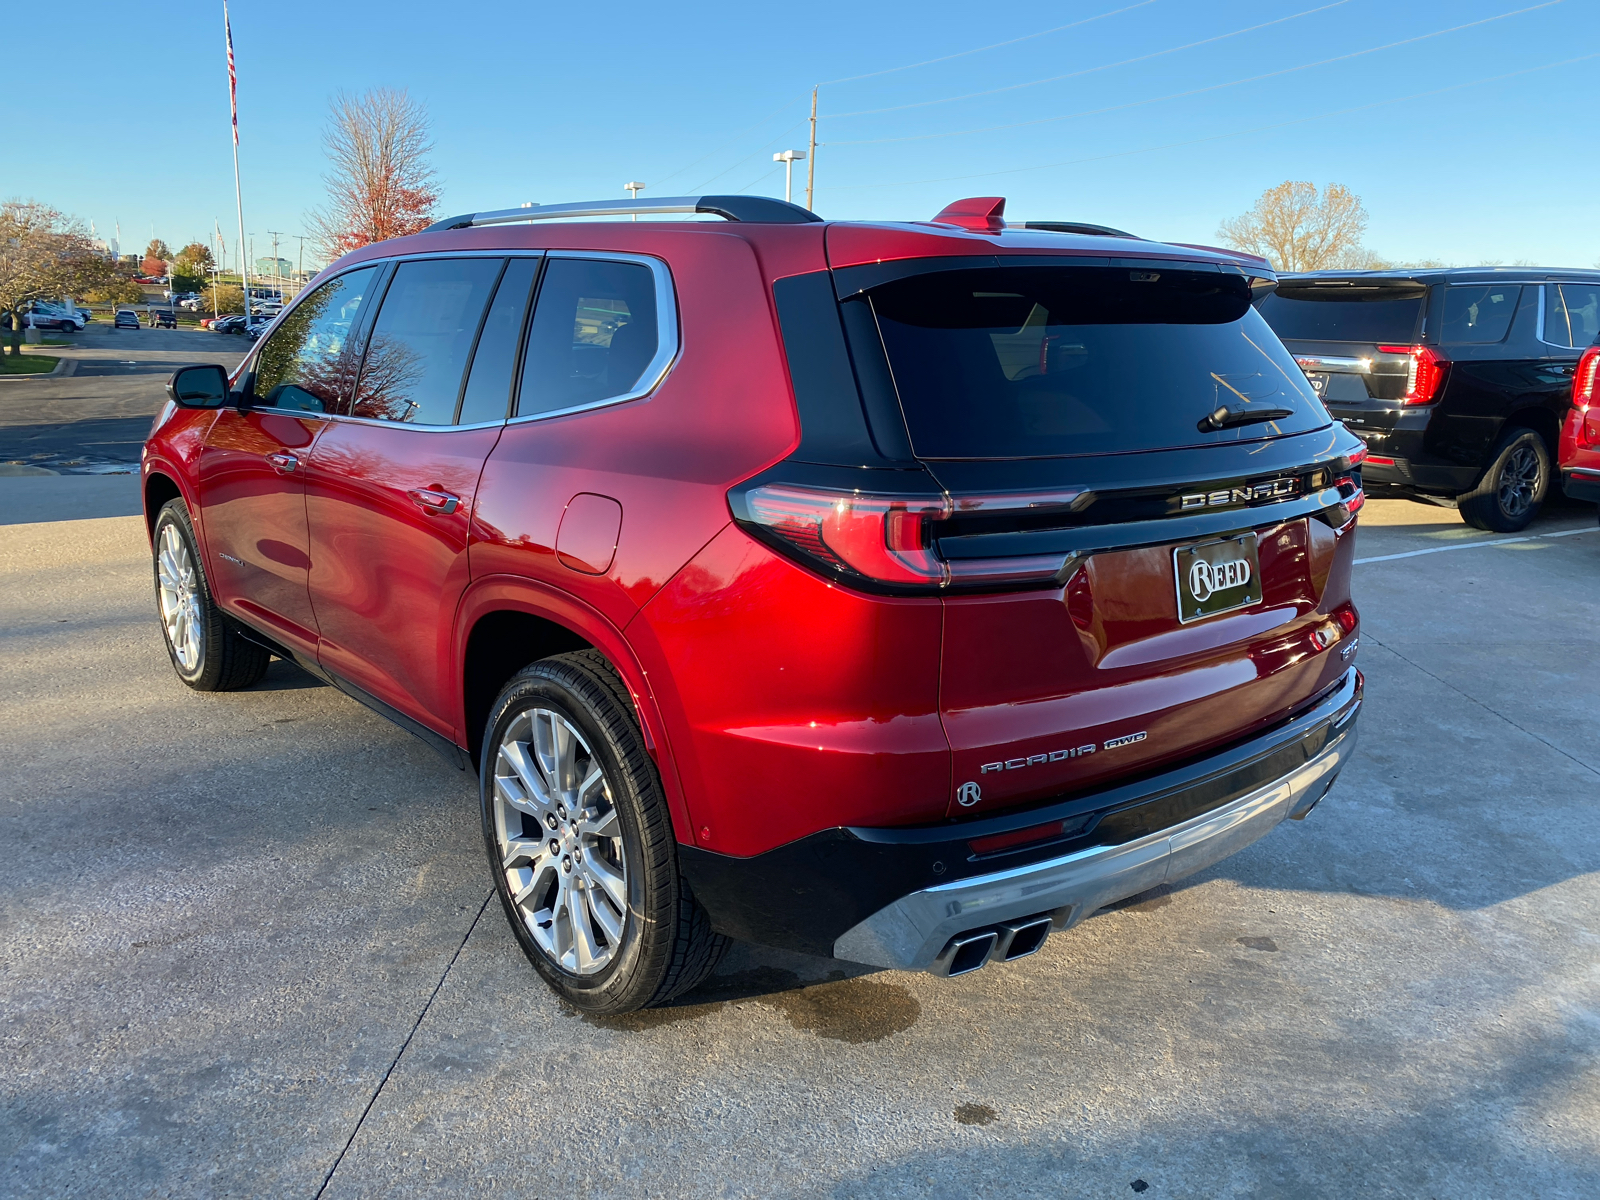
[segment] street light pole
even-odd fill
[[[797,160],[806,160],[808,156],[806,151],[802,151],[790,149],[773,154],[773,161],[784,163],[786,168],[785,201],[792,204],[792,175],[793,163]]]
[[[806,195],[806,206],[808,210],[814,211],[813,197],[814,183],[814,167],[815,161],[818,88],[814,86],[811,104]]]
[[[642,191],[647,185],[641,181],[630,181],[624,185],[624,189],[630,192],[630,198],[636,200],[639,191]],[[637,222],[637,214],[632,214],[631,220]]]

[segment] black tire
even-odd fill
[[[240,636],[235,626],[214,603],[186,506],[180,498],[167,502],[158,513],[152,544],[158,615],[164,638],[175,672],[187,686],[203,692],[230,691],[250,687],[262,678],[273,656],[265,648]],[[164,606],[162,553],[169,529],[182,541],[192,567],[192,582],[185,588],[184,599],[192,598],[192,626],[198,630],[198,651],[191,655],[177,645]]]
[[[663,1003],[699,984],[713,971],[730,943],[710,928],[708,916],[690,892],[679,871],[673,827],[656,766],[644,746],[627,689],[605,658],[592,650],[538,660],[512,677],[494,704],[487,723],[480,762],[480,790],[483,830],[492,878],[515,937],[536,970],[555,991],[576,1008],[600,1014],[622,1014]],[[549,922],[540,923],[532,906],[545,901],[525,897],[528,909],[520,907],[511,889],[509,861],[500,846],[499,813],[524,823],[513,835],[532,845],[548,836],[538,819],[497,799],[497,770],[511,770],[501,755],[502,744],[537,713],[561,716],[583,741],[577,753],[604,772],[606,813],[615,813],[628,909],[604,966],[587,973],[565,964],[534,938],[533,923],[552,941]],[[555,884],[567,887],[552,854],[543,867]],[[541,869],[529,857],[527,869],[525,888],[534,891]],[[558,921],[561,901],[550,899],[548,912]]]
[[[1543,438],[1534,430],[1524,428],[1509,430],[1494,448],[1490,466],[1475,489],[1458,497],[1459,512],[1464,522],[1477,529],[1495,532],[1517,532],[1527,527],[1538,514],[1551,486],[1551,452]]]

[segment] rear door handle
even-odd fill
[[[441,490],[423,488],[410,490],[407,495],[424,511],[434,515],[448,515],[455,512],[460,502],[460,497]]]
[[[281,452],[268,455],[267,458],[280,473],[293,473],[299,465],[299,459],[294,454]]]

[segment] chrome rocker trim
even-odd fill
[[[1116,846],[1093,847],[1052,860],[927,888],[904,896],[851,928],[835,941],[834,957],[887,968],[951,974],[952,952],[962,937],[994,929],[1019,917],[1049,914],[1053,931],[1065,930],[1107,905],[1202,870],[1264,836],[1286,818],[1301,818],[1325,795],[1354,750],[1357,739],[1353,708],[1342,729],[1316,757],[1272,782],[1213,811],[1135,841]]]

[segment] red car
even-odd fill
[[[321,273],[229,378],[212,365],[178,370],[143,453],[143,483],[162,625],[179,678],[202,691],[250,686],[276,654],[329,681],[479,774],[488,865],[516,937],[543,978],[580,1008],[617,1012],[665,1001],[706,977],[731,937],[888,967],[956,974],[1021,955],[1105,905],[1209,865],[1319,802],[1355,746],[1357,613],[1349,595],[1362,454],[1250,302],[1275,284],[1264,260],[1101,233],[1004,226],[1000,199],[959,201],[928,223],[829,223],[794,205],[748,196],[528,207],[465,216],[352,253]],[[724,221],[631,221],[636,213],[718,215]]]
[[[1572,498],[1600,503],[1600,406],[1600,342],[1584,351],[1574,372],[1572,404],[1563,423],[1559,447],[1559,465],[1562,475],[1565,494]]]

